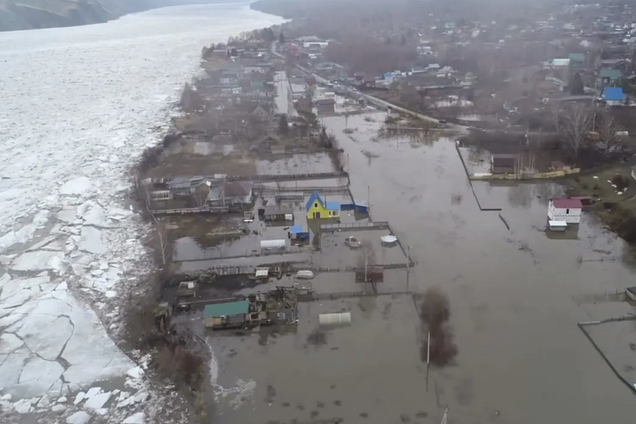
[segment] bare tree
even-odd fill
[[[154,222],[155,229],[154,234],[157,250],[161,257],[161,262],[164,267],[166,266],[170,257],[170,248],[169,231],[165,223],[161,221],[154,215],[151,216]]]
[[[197,207],[201,208],[202,207],[206,204],[207,198],[211,190],[209,186],[206,184],[202,184],[197,187],[193,193],[193,198]]]
[[[586,138],[592,128],[593,122],[593,114],[591,108],[586,105],[578,103],[573,103],[562,107],[558,110],[558,114],[555,118],[557,132],[572,149],[575,157],[578,157],[579,150],[583,142]]]
[[[609,152],[610,148],[618,143],[619,138],[617,133],[622,129],[618,123],[610,113],[604,113],[598,123],[598,130],[601,140],[604,144],[604,151],[606,155]]]

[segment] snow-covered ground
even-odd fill
[[[144,269],[145,253],[139,241],[142,231],[138,220],[124,204],[129,183],[127,170],[145,148],[157,142],[171,112],[171,106],[184,82],[197,72],[201,47],[241,32],[282,22],[279,18],[250,10],[246,4],[221,4],[161,9],[128,16],[105,24],[71,28],[0,33],[0,147],[0,353],[0,409],[11,409],[23,413],[46,409],[69,415],[68,422],[81,423],[95,414],[106,414],[118,406],[129,412],[128,423],[140,422],[143,417],[134,407],[148,396],[139,385],[144,373],[115,345],[91,305],[106,312],[113,330],[117,330],[117,302]],[[99,382],[120,378],[136,390],[101,390]]]

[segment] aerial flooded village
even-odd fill
[[[627,423],[636,387],[634,255],[631,244],[636,242],[636,125],[636,19],[629,4],[514,5],[504,11],[475,2],[451,10],[441,4],[337,2],[262,1],[251,7],[291,19],[283,25],[242,34],[202,49],[200,77],[184,86],[179,103],[180,110],[163,142],[145,153],[135,172],[136,199],[150,226],[148,241],[160,270],[152,278],[152,301],[140,308],[155,317],[152,332],[180,374],[207,376],[181,380],[221,422],[446,422],[537,422],[543,419],[595,423],[609,414]]]

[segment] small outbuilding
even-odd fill
[[[293,210],[291,207],[275,205],[268,205],[263,209],[259,209],[259,216],[262,216],[265,221],[293,221]]]
[[[309,241],[310,237],[309,231],[305,231],[301,225],[295,225],[290,227],[289,233],[288,235],[290,239],[300,241]]]
[[[518,155],[512,154],[493,154],[491,158],[491,172],[494,174],[498,174],[515,173],[518,166]]]
[[[582,212],[583,205],[580,199],[570,198],[563,198],[559,199],[550,199],[548,207],[548,219],[552,221],[563,221],[569,224],[579,224]]]
[[[205,327],[215,329],[241,327],[246,321],[246,316],[249,311],[249,300],[243,300],[241,301],[227,302],[223,303],[209,304],[205,306],[203,316]]]

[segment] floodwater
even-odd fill
[[[420,292],[437,285],[450,297],[451,324],[459,351],[454,364],[443,369],[431,369],[428,378],[420,356],[421,334],[414,302],[410,296],[388,296],[302,304],[297,332],[264,339],[255,334],[238,337],[212,337],[219,367],[218,382],[221,386],[252,381],[251,395],[236,403],[236,397],[219,404],[220,422],[313,422],[390,423],[439,422],[446,406],[450,406],[450,422],[458,423],[629,422],[633,416],[634,395],[618,380],[579,329],[576,322],[622,316],[636,309],[624,302],[585,301],[633,285],[632,269],[622,259],[630,250],[620,239],[606,232],[587,215],[579,226],[577,239],[552,240],[545,235],[546,201],[559,188],[549,184],[498,185],[480,182],[476,190],[481,202],[500,207],[508,229],[497,212],[480,212],[451,138],[441,139],[429,145],[379,140],[374,137],[384,115],[375,112],[370,121],[363,115],[348,117],[348,127],[358,128],[354,140],[344,134],[345,118],[324,118],[324,125],[335,134],[349,158],[353,196],[370,199],[372,220],[390,222],[396,234],[417,262],[408,277],[410,290]],[[318,313],[352,311],[353,326],[315,333]],[[624,361],[625,343],[619,344],[616,354]],[[614,344],[605,343],[609,357]],[[407,281],[406,271],[395,274]],[[366,150],[377,154],[372,158],[362,152]]]

